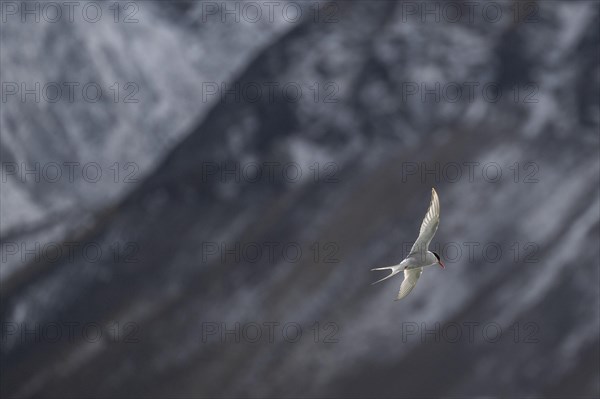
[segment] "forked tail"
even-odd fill
[[[388,279],[392,277],[398,273],[402,271],[402,267],[399,265],[394,265],[396,266],[392,266],[377,268],[371,269],[371,271],[387,270],[391,270],[391,274],[379,280],[372,283],[371,285],[373,285]]]

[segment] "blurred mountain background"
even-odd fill
[[[236,17],[247,3],[138,1],[125,3],[100,2],[105,17],[93,24],[76,16],[75,21],[22,21],[5,9],[0,27],[2,189],[0,195],[2,258],[0,278],[2,326],[1,390],[3,397],[377,397],[486,396],[598,397],[600,393],[600,142],[599,4],[593,1],[497,2],[492,10],[477,2],[452,2],[453,10],[435,2],[278,2],[272,14],[255,21]],[[401,277],[371,287],[380,276],[369,269],[397,263],[408,253],[427,207],[432,186],[441,198],[441,223],[433,244],[445,249],[446,269],[428,268],[408,298],[394,302]],[[101,101],[35,101],[8,93],[7,81],[34,87],[36,82],[96,82],[105,90]],[[74,181],[22,178],[19,171],[64,162],[101,165],[103,176],[95,184],[82,177],[77,165]],[[67,325],[100,325],[102,338],[49,339],[49,329]],[[240,171],[264,164],[293,166],[302,176],[240,177]],[[263,337],[255,343],[246,336],[235,343],[235,325],[261,325]],[[281,339],[283,325],[302,326],[301,339]],[[103,249],[102,259],[92,262],[81,248],[91,243]],[[62,257],[34,256],[49,246],[62,248]],[[452,21],[454,8],[466,15],[474,7],[473,17]],[[273,342],[267,339],[265,323],[276,323]],[[260,99],[251,100],[250,89],[263,88]],[[112,100],[114,82],[120,83],[119,101]],[[249,254],[258,246],[264,252],[256,262]],[[457,101],[452,93],[457,84],[465,90]],[[113,19],[114,3],[121,6],[118,24]],[[288,247],[301,248],[301,256],[288,255]],[[233,254],[238,247],[249,248],[244,257]],[[274,245],[273,257],[265,255],[267,245]],[[474,339],[467,338],[467,326],[473,326]],[[302,97],[290,95],[300,86]],[[138,102],[122,101],[129,94]],[[123,23],[127,15],[138,22]]]

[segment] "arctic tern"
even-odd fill
[[[430,243],[438,228],[440,215],[440,202],[436,191],[432,187],[432,196],[429,208],[422,222],[419,235],[408,256],[397,265],[371,269],[371,271],[380,270],[391,270],[391,274],[373,283],[375,284],[390,278],[400,272],[404,271],[404,279],[401,285],[396,300],[399,300],[407,296],[415,286],[425,267],[437,264],[444,268],[445,267],[438,254],[428,250]]]

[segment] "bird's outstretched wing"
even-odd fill
[[[407,296],[412,290],[415,286],[418,280],[422,273],[422,268],[417,269],[410,269],[404,271],[404,279],[402,283],[396,300],[399,300]]]
[[[423,220],[418,237],[413,245],[409,256],[419,254],[423,256],[425,255],[432,240],[438,228],[440,216],[440,202],[437,193],[433,187],[432,189],[432,195],[429,208]]]

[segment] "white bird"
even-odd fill
[[[391,270],[391,274],[373,283],[376,284],[389,278],[404,270],[404,279],[402,283],[396,301],[405,297],[412,291],[423,271],[424,267],[430,266],[438,264],[443,268],[445,267],[438,254],[428,250],[430,243],[438,228],[440,215],[440,202],[436,191],[432,187],[432,196],[429,208],[422,222],[419,235],[408,256],[397,265],[371,269],[371,271],[380,270]]]

